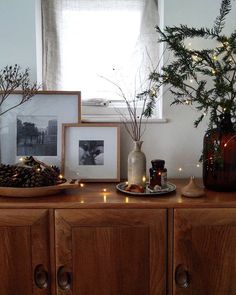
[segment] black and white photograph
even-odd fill
[[[58,124],[56,116],[17,116],[17,156],[57,156],[57,132]]]
[[[102,182],[116,181],[120,181],[120,126],[117,124],[82,123],[78,124],[62,124],[62,167],[61,172],[66,178],[79,179],[80,181],[89,182],[104,181]]]
[[[104,140],[79,140],[79,165],[104,165]]]

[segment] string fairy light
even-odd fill
[[[236,138],[236,135],[233,135],[224,145],[224,147],[227,147],[230,141],[232,141],[233,138]]]

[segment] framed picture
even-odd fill
[[[120,181],[120,130],[119,125],[113,124],[83,124],[63,124],[62,147],[62,171],[66,178],[79,179],[86,182],[99,181],[103,181],[107,182],[112,181]]]
[[[38,91],[35,96],[31,98],[31,100],[8,112],[0,117],[0,135],[1,161],[2,163],[13,164],[18,162],[19,158],[25,156],[34,156],[38,159],[48,164],[60,166],[61,164],[61,145],[62,123],[81,123],[81,96],[80,92],[54,91]],[[8,108],[14,105],[19,101],[22,92],[14,92],[8,99],[5,104],[4,107]]]

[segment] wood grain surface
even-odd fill
[[[81,210],[72,209],[68,210],[56,210],[55,214],[56,218],[56,259],[57,269],[63,265],[67,271],[72,273],[73,281],[70,289],[65,291],[58,289],[58,294],[73,295],[153,295],[166,295],[166,241],[167,237],[166,210]]]
[[[34,283],[34,270],[37,265],[42,265],[48,273],[50,269],[49,247],[48,216],[48,210],[20,210],[12,209],[8,210],[0,210],[0,255],[1,259],[0,266],[0,275],[1,279],[0,290],[0,295],[17,295],[21,294],[28,295],[50,295],[50,287],[43,289],[39,289]]]
[[[186,288],[181,288],[177,282],[174,283],[174,295],[182,295],[186,294],[197,295],[235,295],[236,293],[236,262],[236,209],[226,208],[228,209],[174,209],[174,250],[173,254],[174,260],[174,272],[180,264],[184,267],[189,277],[189,286]],[[184,279],[182,275],[181,280]]]
[[[126,195],[116,191],[116,183],[87,183],[77,189],[70,190],[69,189],[62,193],[57,195],[52,195],[44,197],[30,198],[19,198],[21,199],[5,197],[0,197],[0,208],[82,208],[130,208],[208,208],[215,208],[236,207],[236,192],[218,192],[205,190],[205,196],[201,198],[193,199],[181,196],[181,188],[188,183],[189,179],[171,179],[170,181],[177,186],[176,192],[162,196],[144,197]]]

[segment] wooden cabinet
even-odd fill
[[[50,295],[49,285],[50,262],[49,243],[49,217],[48,210],[33,209],[31,210],[7,209],[0,209],[0,216],[0,292],[1,295],[17,295],[21,294],[28,295]]]
[[[218,193],[206,191],[206,197],[195,200],[181,197],[180,191],[183,184],[177,182],[177,194],[155,198],[128,197],[116,192],[113,184],[106,184],[106,193],[103,192],[104,184],[87,184],[85,188],[76,192],[43,198],[31,199],[14,199],[0,198],[0,295],[171,295],[236,295],[236,193]]]
[[[57,288],[58,294],[89,295],[162,295],[166,294],[166,267],[167,235],[166,210],[160,209],[109,210],[99,209],[91,210],[68,209],[66,210],[56,210],[55,216],[56,220],[56,262],[57,268],[63,272],[57,278],[59,283]]]
[[[236,208],[229,208],[225,209],[217,208],[212,209],[176,209],[174,212],[174,251],[173,255],[174,261],[175,279],[173,295],[182,295],[186,294],[197,295],[236,295],[236,289]]]

